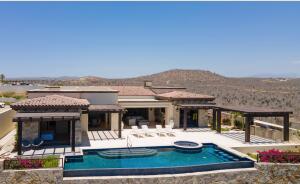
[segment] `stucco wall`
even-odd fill
[[[75,143],[76,145],[80,145],[82,141],[82,134],[81,123],[78,119],[75,123]],[[71,122],[70,131],[70,144],[72,141],[72,124]]]
[[[12,122],[12,119],[15,114],[15,111],[9,108],[7,109],[3,109],[1,113],[0,114],[0,140],[3,137],[15,128],[15,123]]]
[[[81,114],[80,120],[81,124],[81,130],[86,132],[87,130],[88,132],[88,113],[84,113],[86,114]]]
[[[74,98],[80,98],[80,93],[76,92],[72,93],[68,92],[69,93],[57,92],[41,93],[32,93],[28,92],[28,97],[29,99],[33,98],[46,96],[55,94],[58,95],[66,96]]]
[[[81,96],[82,99],[86,99],[92,104],[117,104],[118,102],[118,97],[117,93],[82,93]]]
[[[111,113],[111,130],[119,130],[118,126],[119,118],[119,113]]]

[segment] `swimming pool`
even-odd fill
[[[200,151],[195,152],[194,150],[190,152],[186,150],[183,151],[172,146],[166,147],[155,147],[133,148],[130,150],[126,149],[128,148],[118,149],[84,150],[84,155],[75,157],[70,156],[65,158],[64,171],[64,176],[100,176],[123,175],[131,175],[166,174],[193,172],[223,169],[242,168],[253,167],[254,162],[246,158],[240,157],[225,150],[220,148],[214,144],[203,144]]]

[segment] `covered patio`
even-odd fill
[[[245,140],[244,138],[245,143],[250,143],[251,141],[251,134],[250,129],[254,122],[254,117],[282,117],[283,119],[283,141],[289,141],[289,115],[293,112],[289,110],[280,110],[264,108],[254,107],[246,107],[224,106],[215,106],[213,109],[213,119],[212,128],[218,132],[219,133],[221,133],[221,120],[222,112],[228,112],[228,111],[241,113],[240,114],[245,118]]]
[[[89,105],[88,101],[84,99],[79,99],[57,95],[48,95],[50,96],[40,97],[29,99],[12,104],[11,107],[17,112],[13,119],[17,124],[17,151],[18,155],[22,155],[23,142],[27,141],[28,146],[23,145],[25,148],[29,147],[35,149],[41,146],[48,146],[67,145],[71,146],[71,150],[75,153],[75,145],[81,143],[81,130],[80,126],[81,114],[86,111]],[[65,143],[62,144],[57,140],[59,139]],[[37,144],[34,142],[36,141],[40,142]]]
[[[109,104],[111,105],[90,105],[88,109],[89,117],[89,122],[91,122],[91,114],[100,114],[102,113],[106,114],[107,119],[106,123],[109,124],[109,128],[106,130],[109,130],[116,129],[115,125],[116,121],[115,123],[112,119],[113,118],[112,115],[117,115],[117,123],[118,137],[121,138],[122,136],[122,117],[124,109],[121,106],[113,104]],[[95,131],[91,130],[91,132],[100,132],[96,130]]]

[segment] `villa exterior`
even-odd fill
[[[82,143],[82,135],[91,130],[110,130],[117,131],[120,138],[122,129],[129,128],[134,125],[146,125],[153,127],[158,124],[164,126],[173,120],[175,128],[199,127],[203,127],[207,126],[207,117],[206,108],[214,105],[212,96],[186,92],[185,88],[177,87],[153,87],[149,81],[143,86],[73,86],[51,87],[28,91],[28,99],[23,101],[12,104],[11,106],[17,113],[14,118],[14,122],[18,122],[19,154],[21,154],[21,144],[22,140],[32,141],[37,138],[42,138],[47,145],[63,144],[72,145],[73,149]],[[187,108],[189,105],[198,108]]]

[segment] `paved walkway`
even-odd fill
[[[16,132],[17,131],[13,130],[1,139],[0,140],[0,159],[1,157],[5,157],[9,156],[9,154],[13,151],[14,147],[15,137]]]

